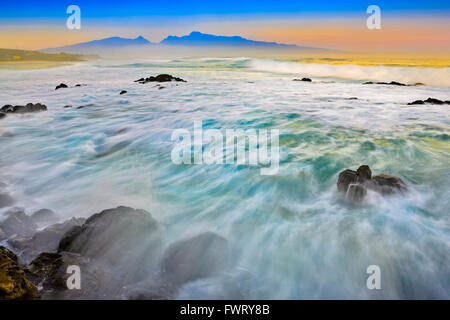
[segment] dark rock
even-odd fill
[[[300,79],[293,79],[293,81],[302,81],[307,82],[311,82],[313,81],[309,78],[304,78]]]
[[[128,92],[126,90],[122,90],[120,93],[120,95],[126,94]]]
[[[357,177],[357,172],[349,169],[346,169],[339,174],[337,185],[338,191],[345,193],[346,193],[350,184],[352,184],[356,183]]]
[[[347,199],[355,202],[359,202],[363,200],[367,193],[366,189],[363,185],[359,184],[350,184],[347,191],[346,196]]]
[[[79,218],[72,218],[64,222],[52,225],[40,231],[38,231],[31,237],[15,237],[9,240],[8,239],[8,244],[15,249],[20,250],[21,252],[20,258],[23,263],[27,264],[41,252],[56,252],[61,240],[66,233],[74,227],[80,226],[84,223],[85,219]]]
[[[87,106],[79,106],[75,109],[82,109],[86,107]]]
[[[29,282],[23,269],[18,265],[16,256],[10,251],[4,247],[0,247],[0,300],[37,300],[41,298],[36,287]]]
[[[444,101],[437,99],[433,98],[429,98],[425,100],[416,100],[410,103],[407,104],[410,105],[415,105],[432,104],[437,105],[450,104],[450,101]]]
[[[161,74],[157,76],[156,77],[152,76],[149,77],[144,79],[144,78],[139,79],[134,82],[136,82],[144,84],[144,83],[153,82],[169,82],[173,81],[178,82],[186,82],[186,81],[180,78],[171,76],[172,75],[165,74]]]
[[[157,264],[156,257],[159,256],[161,245],[161,238],[158,222],[152,218],[151,214],[143,210],[137,210],[127,207],[118,207],[114,209],[109,209],[93,215],[80,227],[77,226],[70,229],[61,240],[58,247],[58,252],[62,252],[66,251],[79,254],[88,259],[95,259],[99,264],[111,267],[111,269],[118,268],[117,274],[121,276],[124,281],[136,281],[141,278],[146,277],[150,269]]]
[[[373,181],[375,186],[375,190],[383,194],[393,194],[399,192],[403,192],[407,191],[407,186],[403,181],[403,180],[397,177],[384,174],[379,174],[381,175],[377,175],[372,178]]]
[[[23,236],[25,237],[33,235],[37,227],[36,225],[29,216],[25,214],[22,210],[18,209],[13,209],[5,213],[6,219],[0,222],[0,227],[4,233],[6,238],[9,238],[15,235],[19,236]]]
[[[215,275],[223,268],[227,260],[229,252],[229,246],[226,239],[211,232],[208,232],[186,240],[179,241],[173,244],[165,251],[162,266],[163,270],[175,283],[180,284],[198,279]]]
[[[62,108],[72,108],[72,105],[66,105]]]
[[[358,100],[358,98],[356,97],[351,97],[347,99],[351,100]]]
[[[10,105],[6,105],[2,107],[1,111],[5,113],[26,113],[35,112],[46,111],[47,109],[48,108],[44,105],[39,103],[33,104],[34,103],[29,103],[25,106],[19,105],[14,106]]]
[[[362,183],[363,183],[366,181],[371,179],[372,175],[370,168],[366,165],[361,165],[357,170],[357,182]]]
[[[364,85],[373,84],[389,85],[402,86],[408,86],[408,85],[398,82],[394,81],[388,82],[376,82],[368,81],[363,83]]]
[[[0,119],[6,117],[6,114],[2,112],[0,112]]]
[[[57,86],[56,86],[55,90],[57,90],[61,88],[68,88],[68,86],[66,84],[62,83],[60,84]]]
[[[356,172],[348,169],[343,171],[339,174],[337,185],[338,191],[344,194],[347,199],[357,202],[362,201],[367,193],[367,190],[372,190],[382,194],[383,195],[387,195],[397,193],[402,193],[407,191],[407,186],[400,178],[393,176],[382,174],[372,177],[372,173],[368,165],[364,165],[359,167]]]
[[[0,208],[7,207],[11,206],[14,202],[13,198],[7,194],[0,194]]]

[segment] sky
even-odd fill
[[[134,38],[141,35],[153,42],[158,42],[170,35],[185,35],[193,30],[220,35],[238,35],[255,40],[260,40],[353,51],[388,51],[397,52],[408,51],[449,53],[450,49],[450,0],[409,1],[347,0],[335,1],[311,0],[282,1],[252,0],[202,1],[198,0],[184,1],[152,1],[120,0],[98,1],[79,0],[63,1],[59,0],[21,1],[0,0],[0,48],[39,49],[65,45],[113,36]],[[81,8],[81,30],[70,30],[66,28],[67,7],[74,4]],[[371,30],[367,28],[366,21],[369,16],[366,11],[367,7],[374,4],[381,8],[381,30]]]

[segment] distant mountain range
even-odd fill
[[[223,47],[249,49],[261,49],[265,48],[269,49],[292,50],[301,50],[322,51],[327,49],[317,48],[272,42],[258,41],[251,40],[238,36],[218,36],[195,31],[187,35],[179,37],[177,36],[169,36],[159,43],[152,43],[142,36],[132,39],[114,37],[82,43],[54,48],[44,49],[39,51],[51,53],[60,52],[86,54],[100,54],[104,52],[130,49],[145,49],[165,46],[200,47]]]

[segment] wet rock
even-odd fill
[[[58,252],[68,252],[80,254],[83,258],[92,259],[98,263],[111,269],[116,269],[117,274],[125,281],[129,282],[136,281],[146,277],[151,269],[158,264],[156,258],[160,255],[161,245],[160,229],[156,220],[146,210],[138,210],[127,207],[118,207],[114,209],[109,209],[93,215],[81,226],[75,226],[65,233],[58,246]]]
[[[54,224],[42,230],[38,231],[31,237],[14,237],[8,241],[8,244],[15,249],[19,250],[21,252],[20,257],[21,262],[27,264],[41,252],[56,252],[60,242],[64,235],[73,228],[77,226],[81,226],[86,220],[82,218],[72,218],[59,224]]]
[[[409,86],[409,85],[394,81],[388,82],[376,82],[368,81],[363,83],[364,85],[373,84],[389,85],[402,86]]]
[[[6,114],[2,112],[0,112],[0,119],[6,117]]]
[[[151,76],[147,78],[141,78],[135,81],[136,82],[144,84],[150,82],[173,82],[171,81],[180,82],[186,82],[186,81],[180,78],[167,74],[161,74],[155,77],[153,76]]]
[[[309,78],[304,78],[300,79],[293,79],[293,81],[302,81],[307,82],[311,82],[313,81]]]
[[[126,90],[122,90],[120,93],[120,95],[126,94],[128,92]]]
[[[400,178],[384,174],[377,175],[372,177],[371,169],[366,165],[361,165],[356,172],[347,168],[339,174],[337,185],[338,191],[345,195],[347,199],[357,202],[362,201],[366,195],[368,190],[372,190],[383,195],[387,195],[397,193],[402,193],[407,191],[407,186]]]
[[[356,183],[357,177],[357,172],[349,169],[346,169],[339,174],[337,185],[338,191],[345,193],[346,193],[350,184],[352,184]]]
[[[399,192],[403,192],[407,191],[407,186],[403,181],[403,180],[398,177],[393,176],[384,174],[380,174],[373,177],[372,180],[374,183],[375,187],[374,189],[383,194],[393,194]]]
[[[68,86],[66,84],[62,83],[58,85],[57,85],[55,89],[56,90],[63,88],[68,88]]]
[[[72,105],[66,105],[62,108],[72,108]]]
[[[40,103],[32,104],[34,103],[28,103],[28,104],[24,106],[22,105],[18,105],[14,106],[10,105],[6,105],[1,108],[2,113],[27,113],[45,111],[47,110],[47,106],[44,105]]]
[[[3,231],[7,238],[9,238],[15,235],[17,236],[21,236],[25,237],[33,235],[37,227],[31,218],[22,211],[24,210],[16,209],[12,209],[5,213],[6,219],[0,222],[0,227]]]
[[[14,202],[13,198],[7,194],[2,193],[1,195],[0,193],[0,208],[7,207],[11,206]]]
[[[363,165],[359,167],[356,172],[357,174],[357,182],[362,183],[371,179],[372,175],[372,173],[368,165]]]
[[[29,282],[23,269],[17,264],[17,258],[14,253],[13,253],[4,247],[0,247],[0,300],[34,300],[41,299],[37,289],[33,284]]]
[[[429,98],[425,100],[416,100],[410,103],[407,104],[410,105],[415,105],[432,104],[437,105],[450,104],[450,101],[444,101],[437,99],[433,98]]]
[[[170,277],[176,284],[181,284],[201,278],[210,277],[217,274],[225,265],[228,258],[229,250],[229,246],[226,239],[212,232],[207,232],[189,239],[179,241],[173,244],[165,251],[162,266],[164,273]]]

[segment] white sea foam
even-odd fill
[[[260,59],[253,59],[249,62],[252,69],[258,71],[291,74],[298,74],[302,76],[319,77],[330,77],[343,79],[360,80],[385,81],[396,81],[409,84],[422,83],[429,85],[450,87],[450,68],[427,68],[405,67],[375,66],[341,65],[319,64],[306,64]]]

